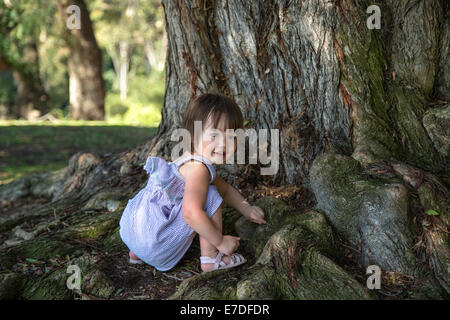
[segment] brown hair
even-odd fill
[[[243,128],[243,116],[241,110],[234,100],[222,94],[207,93],[201,95],[190,102],[186,110],[183,115],[182,127],[186,129],[190,132],[192,139],[192,150],[194,147],[194,121],[202,121],[203,129],[207,120],[211,116],[214,128],[216,128],[222,115],[226,115],[226,128],[235,130],[239,128]]]

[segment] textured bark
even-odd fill
[[[406,187],[394,179],[390,181],[386,179],[378,181],[373,178],[369,179],[363,174],[362,169],[358,162],[350,157],[340,155],[326,154],[316,158],[311,169],[311,184],[318,203],[317,208],[324,212],[327,217],[340,234],[355,248],[359,248],[359,256],[360,264],[365,268],[373,264],[377,265],[383,270],[388,270],[410,274],[420,274],[415,270],[421,268],[414,255],[413,249],[414,243],[408,220],[408,192]]]
[[[190,99],[203,92],[218,90],[232,96],[238,103],[253,128],[275,128],[280,130],[280,170],[275,178],[288,182],[308,180],[308,172],[313,159],[322,151],[332,148],[368,163],[385,158],[394,158],[434,171],[445,170],[443,158],[439,155],[421,123],[423,114],[429,104],[435,97],[432,91],[435,83],[440,91],[448,84],[444,70],[448,67],[448,41],[445,36],[445,21],[443,1],[401,1],[389,2],[349,1],[327,2],[312,0],[300,1],[165,1],[169,46],[166,70],[166,87],[165,106],[157,144],[151,152],[168,155],[172,144],[168,143],[171,130],[180,125],[180,114]],[[364,10],[371,4],[379,4],[382,12],[382,30],[369,30],[366,26],[367,15]]]
[[[389,92],[392,98],[392,120],[402,144],[401,152],[405,153],[404,159],[417,166],[435,171],[445,168],[444,158],[440,156],[423,126],[422,118],[432,99],[434,83],[437,82],[436,71],[439,64],[439,41],[445,41],[439,35],[445,31],[442,27],[444,23],[444,2],[436,1],[392,1],[392,20],[395,24],[393,28],[391,53],[392,68],[396,75]]]
[[[102,73],[102,55],[96,41],[88,11],[83,0],[60,0],[58,3],[59,10],[65,27],[68,16],[66,9],[72,5],[77,5],[80,9],[81,28],[72,30],[66,29],[65,34],[66,42],[70,50],[68,62],[69,71],[70,99],[70,113],[72,118],[86,120],[104,120],[104,100],[105,94]]]
[[[314,2],[302,4],[273,1],[217,1],[213,2],[199,1],[186,2],[178,1],[165,1],[169,46],[166,70],[167,77],[165,105],[161,129],[161,135],[180,124],[179,114],[190,99],[203,92],[218,90],[232,96],[239,104],[246,118],[254,128],[280,129],[280,170],[277,179],[291,182],[305,179],[311,161],[328,144],[338,146],[350,152],[350,125],[347,111],[338,100],[337,85],[339,81],[338,63],[333,49],[332,30],[336,6],[328,4],[324,7]],[[167,149],[155,148],[165,153]]]
[[[323,215],[317,211],[300,212],[286,206],[282,201],[272,198],[263,198],[256,203],[265,209],[268,216],[267,225],[256,225],[241,217],[236,223],[236,229],[248,254],[256,260],[254,264],[244,271],[213,272],[200,275],[184,281],[180,287],[170,299],[328,299],[377,299],[375,295],[368,290],[334,262],[338,252],[331,229]]]

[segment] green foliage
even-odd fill
[[[138,101],[149,103],[155,105],[156,108],[160,110],[162,109],[164,94],[165,84],[161,74],[152,74],[151,77],[140,75],[133,77],[130,81],[130,85],[129,98],[133,100]]]
[[[40,74],[50,95],[51,100],[60,106],[67,101],[68,93],[67,67],[61,57],[65,52],[61,51],[61,40],[60,32],[62,23],[54,17],[57,13],[56,2],[47,0],[36,0],[32,1],[18,0],[7,3],[0,0],[0,30],[2,34],[0,38],[0,58],[7,62],[10,68],[25,73]],[[12,107],[16,90],[15,86],[0,86],[0,102]],[[38,51],[38,64],[30,52],[30,46],[36,47]]]
[[[56,8],[53,1],[41,0],[27,1],[21,0],[11,2],[11,6],[6,4],[4,1],[0,1],[0,30],[2,34],[0,38],[0,55],[6,58],[12,65],[20,64],[23,53],[24,44],[26,44],[30,41],[36,41],[42,32],[48,32],[53,24],[53,18],[55,14]]]
[[[69,103],[69,77],[68,73],[67,62],[69,51],[66,47],[62,37],[58,33],[58,28],[56,25],[54,30],[48,34],[42,34],[39,48],[40,54],[39,60],[40,66],[40,73],[54,107],[57,108],[65,108]]]
[[[131,68],[131,73],[137,74],[148,73],[149,69],[149,62],[146,58],[146,54],[150,54],[155,59],[154,63],[161,65],[160,62],[164,60],[165,50],[164,33],[164,12],[160,1],[154,0],[111,0],[107,2],[102,0],[96,0],[89,3],[91,18],[95,26],[97,40],[100,46],[105,49],[112,60],[117,74],[120,61],[120,46],[125,45]],[[155,69],[156,65],[150,67]]]
[[[155,125],[159,124],[164,92],[164,67],[166,44],[164,26],[164,12],[160,0],[93,0],[85,2],[89,10],[97,41],[103,53],[103,73],[106,95],[105,106],[108,120],[146,125]],[[39,74],[52,102],[52,115],[61,118],[67,117],[69,101],[69,89],[68,58],[70,54],[63,37],[65,25],[57,9],[57,2],[50,0],[17,0],[11,2],[13,6],[8,6],[4,1],[0,1],[0,60],[6,60],[11,71],[0,73],[0,105],[6,106],[6,110],[12,110],[17,90],[12,77],[11,69],[15,69],[36,68],[33,72]],[[118,65],[118,45],[122,40],[128,44],[127,59],[129,64],[128,77],[128,97],[123,101],[119,99]],[[30,64],[26,58],[27,46],[36,45],[38,52],[38,64]]]
[[[125,39],[131,43],[142,44],[147,40],[155,41],[161,38],[164,34],[164,15],[163,8],[160,1],[156,0],[111,0],[107,1],[101,0],[95,0],[88,3],[91,14],[91,18],[96,27],[96,35],[100,36],[98,40],[106,45],[113,45]]]
[[[161,111],[164,101],[164,81],[162,73],[152,72],[150,76],[137,75],[130,79],[129,86],[129,93],[126,100],[122,100],[118,92],[114,91],[107,93],[105,101],[105,106],[106,120],[112,122],[117,121],[129,124],[135,125],[158,126],[161,120]]]
[[[154,104],[150,103],[147,104],[129,99],[122,101],[118,93],[111,93],[106,96],[105,106],[106,120],[110,123],[115,123],[119,122],[135,125],[158,126],[161,120],[161,114],[160,107]]]
[[[116,74],[114,70],[113,63],[111,57],[107,54],[106,50],[103,49],[103,78],[104,82],[105,92],[112,92],[112,91],[117,89],[116,80]]]

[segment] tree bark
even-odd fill
[[[64,33],[67,45],[70,49],[70,53],[68,61],[69,73],[70,114],[72,118],[86,120],[104,120],[104,100],[105,94],[102,73],[102,55],[96,41],[88,11],[83,0],[59,0],[58,7],[65,27],[68,17],[67,8],[73,5],[77,6],[80,10],[81,28],[70,30],[67,28]]]
[[[441,157],[421,125],[423,112],[434,99],[431,93],[434,83],[447,83],[434,71],[439,63],[444,65],[448,45],[444,47],[444,55],[438,56],[439,36],[443,31],[443,1],[424,2],[406,12],[411,5],[410,1],[399,1],[392,5],[375,2],[382,8],[383,30],[369,30],[366,26],[366,8],[372,3],[361,1],[328,2],[316,1],[297,2],[273,1],[242,2],[238,1],[190,2],[164,1],[169,43],[166,71],[166,89],[165,104],[158,140],[167,141],[171,130],[180,125],[180,114],[190,99],[204,92],[216,90],[226,93],[237,101],[247,119],[251,120],[251,126],[257,129],[280,129],[280,169],[276,177],[278,181],[293,182],[307,181],[309,169],[313,159],[324,150],[335,149],[369,163],[378,159],[395,158],[434,171],[443,171],[448,160]],[[168,155],[171,144],[159,143],[153,152]],[[428,40],[432,43],[428,51],[417,49],[425,47]],[[429,26],[424,31],[420,26],[421,21]],[[421,30],[421,36],[414,36],[417,29]]]

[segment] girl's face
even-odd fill
[[[234,134],[226,133],[226,116],[222,115],[215,129],[213,126],[213,122],[210,116],[206,122],[205,126],[196,147],[196,152],[202,155],[215,164],[223,164],[234,155],[236,148],[236,139]]]

